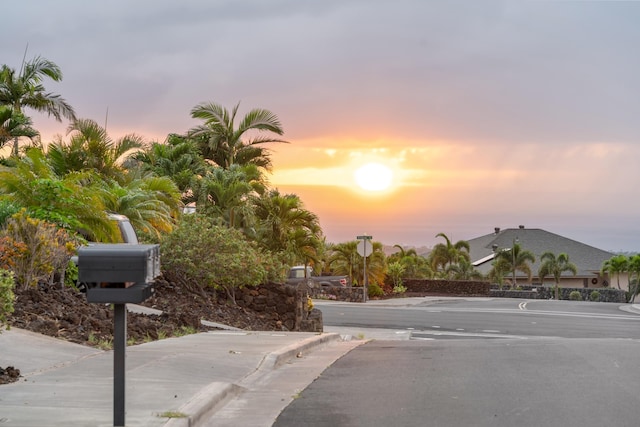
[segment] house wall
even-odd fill
[[[623,273],[621,274],[614,274],[610,279],[608,274],[604,276],[606,281],[607,280],[610,288],[618,289],[618,282],[620,289],[629,290],[629,273]]]

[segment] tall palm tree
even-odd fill
[[[24,61],[18,72],[4,64],[0,69],[0,105],[11,106],[15,112],[22,113],[23,108],[29,108],[46,113],[59,121],[64,117],[72,121],[76,119],[74,109],[59,95],[47,92],[42,82],[45,77],[57,82],[61,81],[63,76],[59,67],[53,62],[38,56],[29,61]],[[12,154],[17,157],[19,153],[17,138],[15,138]]]
[[[251,164],[270,171],[272,166],[269,151],[262,145],[273,142],[286,143],[288,142],[271,136],[271,134],[282,135],[284,132],[277,116],[268,110],[260,109],[253,109],[244,116],[236,129],[235,122],[239,103],[230,112],[220,104],[210,103],[204,103],[198,105],[190,111],[193,118],[204,120],[204,124],[192,128],[187,134],[198,142],[203,157],[211,160],[224,169],[228,169],[234,164]]]
[[[640,289],[640,254],[636,254],[628,257],[628,269],[630,276],[633,275],[633,279],[632,277],[629,278],[629,282],[630,302],[634,302],[639,289]]]
[[[532,276],[530,262],[532,265],[535,261],[535,256],[532,252],[522,249],[519,243],[514,242],[512,248],[498,251],[498,252],[495,258],[494,267],[498,271],[508,271],[512,273],[512,288],[516,283],[516,272],[519,271],[527,275],[530,283]]]
[[[38,131],[33,128],[31,119],[15,111],[11,107],[5,106],[0,106],[0,149],[9,141],[15,141],[16,138],[26,137],[32,140],[39,135]]]
[[[445,243],[439,243],[434,246],[429,256],[432,267],[434,270],[444,272],[448,266],[458,263],[460,259],[464,259],[469,260],[469,255],[470,247],[468,241],[461,240],[453,244],[447,235],[443,233],[439,233],[435,236],[445,238]]]
[[[614,256],[608,260],[604,261],[601,270],[602,274],[608,273],[610,277],[614,275],[616,276],[618,289],[621,289],[620,284],[620,275],[624,273],[628,272],[628,258],[624,255],[620,254]]]
[[[577,269],[576,265],[569,261],[569,256],[565,253],[560,253],[557,257],[554,253],[547,251],[542,254],[540,259],[541,263],[538,274],[541,281],[544,281],[545,276],[553,276],[556,285],[555,288],[555,297],[557,301],[559,298],[559,285],[562,273],[565,272],[570,272],[575,276],[577,273]]]

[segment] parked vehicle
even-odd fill
[[[108,218],[115,223],[116,223],[120,232],[119,241],[116,243],[121,243],[135,245],[140,244],[136,233],[127,216],[113,213],[109,213]],[[98,286],[98,283],[89,283],[77,282],[76,287],[82,292],[86,292],[87,288]],[[76,255],[71,257],[71,261],[78,267],[78,256]],[[89,246],[93,243],[89,242]]]
[[[325,287],[334,286],[338,286],[342,287],[351,286],[351,284],[348,276],[330,276],[316,275],[311,267],[299,266],[294,266],[289,271],[286,283],[290,285],[296,285],[302,282],[308,281],[313,287],[313,285]]]
[[[127,216],[118,214],[108,214],[109,219],[117,224],[120,232],[121,241],[118,243],[136,244],[140,244],[136,233]]]

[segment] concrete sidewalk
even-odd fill
[[[156,341],[126,348],[126,426],[164,426],[168,427],[220,425],[211,421],[211,416],[231,401],[264,388],[265,381],[282,367],[313,362],[313,366],[303,369],[309,373],[308,383],[339,357],[364,341],[348,343],[337,333],[248,332],[244,331],[215,331]],[[10,427],[65,426],[113,426],[113,352],[99,350],[14,328],[0,333],[0,367],[14,366],[22,371],[19,382],[0,386],[0,425]],[[285,393],[278,398],[278,408],[268,408],[254,421],[239,421],[248,411],[226,411],[222,425],[271,425],[279,413],[306,384],[293,384],[291,390],[286,383],[277,385]],[[166,418],[171,412],[184,418]],[[319,359],[314,354],[325,355]]]

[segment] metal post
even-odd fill
[[[513,239],[512,247],[511,252],[512,250],[512,264],[513,270],[512,285],[512,289],[516,290],[514,289],[517,287],[516,282],[516,265],[515,246],[517,242],[518,244],[518,238],[514,238],[516,239]]]
[[[363,297],[363,302],[366,302],[368,298],[368,281],[366,265],[367,255],[367,241],[368,240],[364,239],[364,260],[363,283],[364,294]]]
[[[357,240],[362,240],[362,248],[359,247],[360,244],[358,244],[358,253],[364,258],[363,277],[363,302],[366,302],[368,298],[368,279],[366,266],[367,252],[367,241],[370,241],[372,238],[372,236],[364,234],[364,235],[357,236]]]
[[[114,420],[114,426],[121,427],[125,427],[125,361],[126,339],[126,322],[127,316],[126,304],[114,304],[114,385],[113,394],[114,404],[113,408]]]

